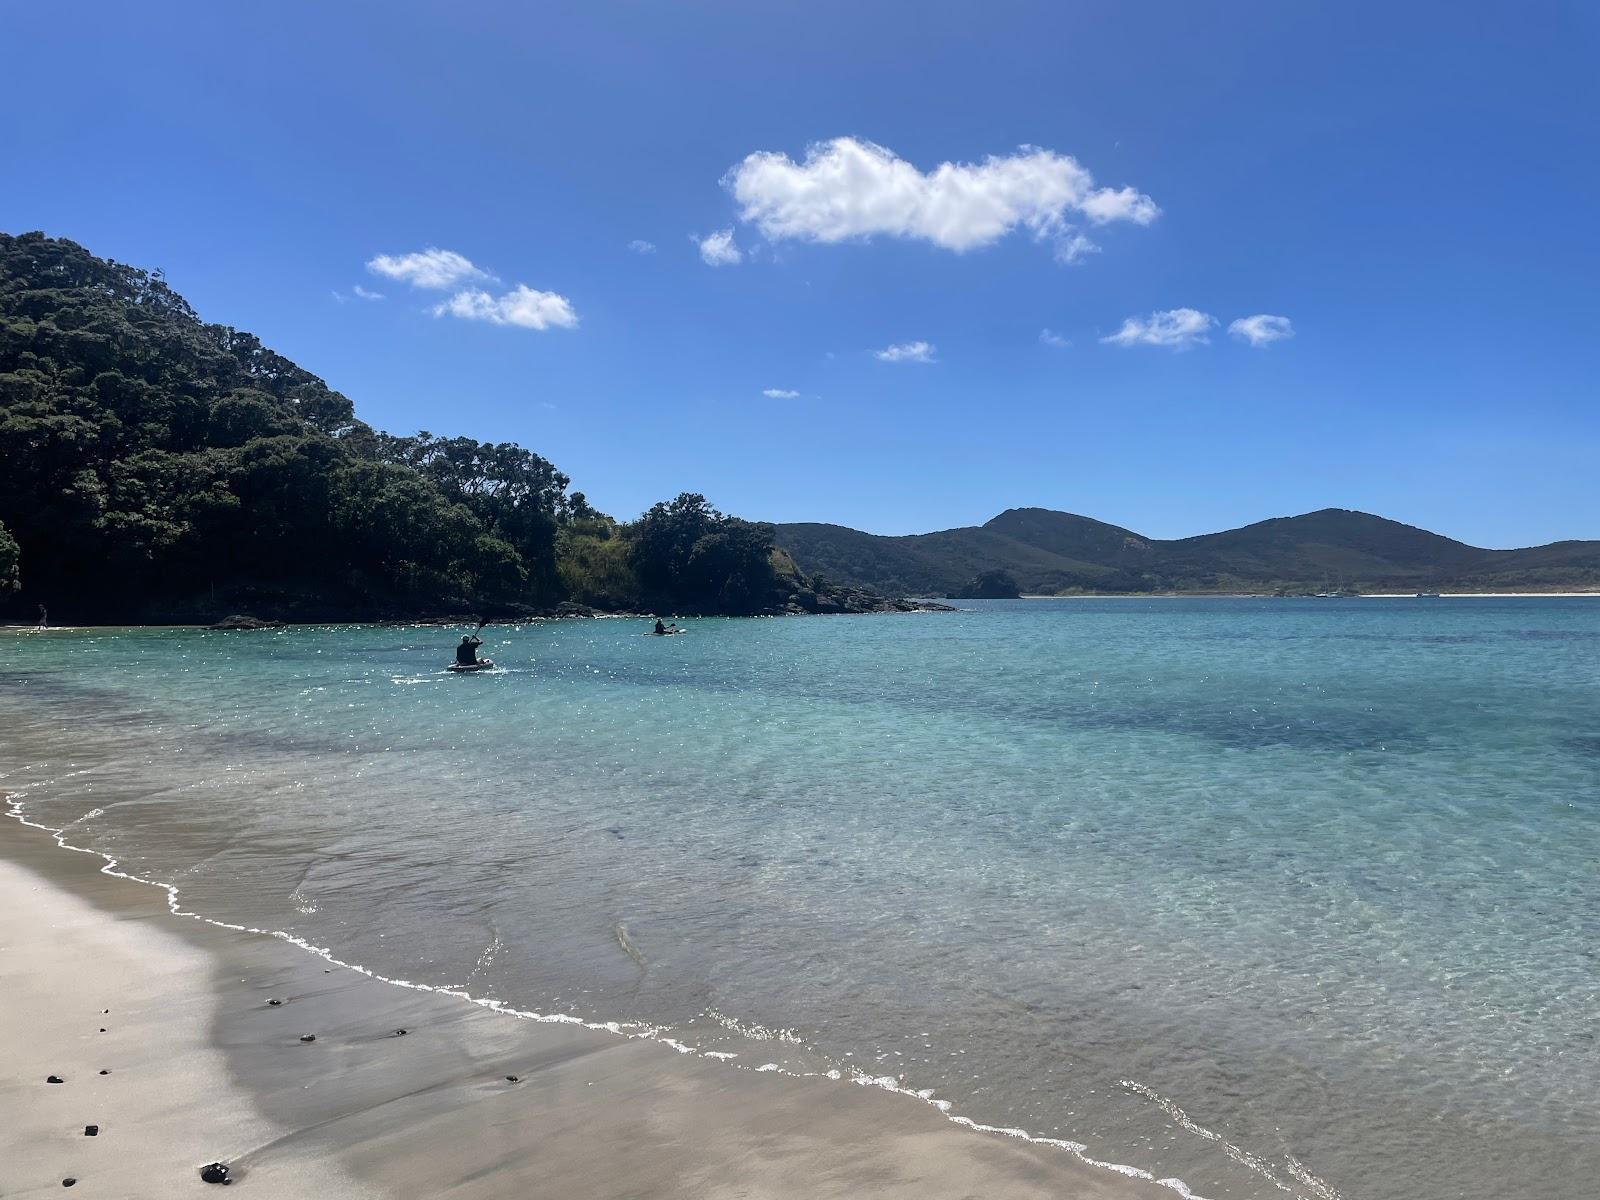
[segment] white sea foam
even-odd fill
[[[450,996],[499,1014],[539,1023],[576,1025],[597,1032],[662,1044],[682,1054],[710,1058],[736,1070],[753,1070],[729,1060],[737,1056],[721,1051],[702,1051],[670,1036],[664,1027],[639,1022],[595,1021],[564,1013],[548,1013],[516,1008],[500,1000],[477,996],[454,986],[438,986],[384,975],[362,965],[338,958],[333,952],[288,932],[219,920],[181,907],[178,887],[119,870],[115,856],[67,842],[65,829],[33,821],[24,814],[22,802],[13,795],[6,797],[7,815],[23,824],[47,832],[61,848],[102,859],[101,873],[163,890],[170,914],[232,931],[272,937],[295,946],[331,964],[396,987]],[[1167,1188],[1187,1200],[1207,1200],[1178,1178],[1159,1178],[1143,1168],[1093,1157],[1084,1143],[1034,1134],[1024,1129],[987,1124],[955,1113],[951,1102],[936,1098],[930,1089],[912,1089],[895,1076],[874,1076],[860,1070],[792,1071],[769,1061],[753,1068],[754,1073],[774,1073],[793,1078],[847,1079],[860,1086],[870,1086],[929,1105],[953,1123],[980,1133],[1002,1136],[1061,1150],[1085,1165]],[[727,1028],[755,1040],[774,1040],[799,1045],[800,1037],[792,1030],[773,1030],[713,1011],[707,1013]],[[1316,1192],[1317,1200],[1339,1200],[1335,1192]],[[1212,1140],[1222,1140],[1205,1130]]]
[[[802,1041],[798,1033],[791,1029],[775,1029],[729,1016],[715,1009],[708,1009],[705,1014],[717,1023],[746,1039],[756,1041],[764,1041],[775,1040],[801,1046]]]
[[[1295,1188],[1279,1176],[1270,1163],[1259,1156],[1231,1142],[1219,1133],[1197,1123],[1176,1103],[1137,1081],[1124,1079],[1119,1082],[1126,1089],[1154,1103],[1183,1129],[1217,1145],[1230,1158],[1251,1170],[1285,1193],[1295,1195]],[[1289,1158],[1286,1170],[1300,1184],[1311,1189],[1317,1200],[1341,1200],[1339,1193],[1328,1184],[1311,1173],[1295,1159]]]

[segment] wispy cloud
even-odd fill
[[[578,318],[569,301],[558,293],[536,290],[520,284],[508,292],[496,297],[480,289],[471,289],[458,292],[432,309],[435,316],[453,316],[461,319],[483,321],[497,325],[508,325],[541,331],[552,327],[573,328],[578,324]]]
[[[935,347],[927,341],[919,340],[905,343],[895,344],[874,352],[875,357],[881,361],[893,363],[930,363],[934,361]]]
[[[733,230],[729,228],[712,233],[703,238],[694,237],[702,260],[712,266],[734,265],[742,261],[743,253],[733,239]]]
[[[380,301],[386,298],[383,294],[368,289],[357,283],[351,290],[351,294],[347,294],[338,290],[333,290],[331,294],[333,299],[340,304],[348,303],[352,296],[367,301]]]
[[[1046,328],[1040,331],[1038,339],[1041,344],[1055,348],[1065,348],[1071,345],[1070,340]]]
[[[1095,188],[1091,173],[1070,156],[1027,145],[1010,155],[986,157],[981,163],[942,163],[925,173],[883,146],[847,136],[812,144],[798,163],[778,151],[752,153],[728,171],[723,181],[738,204],[740,219],[754,223],[769,240],[798,239],[829,243],[881,235],[920,239],[949,250],[965,251],[991,244],[1018,227],[1052,245],[1058,258],[1069,262],[1098,248],[1081,230],[1082,221],[1095,226],[1124,221],[1146,226],[1160,214],[1153,199],[1133,188]]]
[[[1146,318],[1128,317],[1116,333],[1099,339],[1104,343],[1126,346],[1147,345],[1180,350],[1209,342],[1208,332],[1217,323],[1210,315],[1191,308],[1178,308],[1170,310],[1153,312]]]
[[[762,395],[769,399],[782,400],[797,399],[800,395],[799,391],[777,388],[769,388],[763,390]]]
[[[455,252],[431,246],[423,251],[401,255],[377,255],[365,264],[372,273],[428,290],[454,290],[449,298],[433,306],[432,314],[536,330],[576,327],[579,319],[569,300],[556,292],[536,290],[520,283],[508,291],[495,295],[480,287],[463,287],[464,283],[499,283],[498,277]],[[356,286],[353,292],[365,300],[382,300],[384,295]]]
[[[422,251],[400,255],[380,254],[368,261],[366,266],[373,274],[408,283],[413,287],[437,290],[445,290],[469,283],[494,281],[494,276],[478,267],[465,257],[453,251],[430,247]]]
[[[654,243],[641,239],[634,239],[628,243],[627,248],[633,252],[642,255],[648,255],[656,252],[656,247]]]
[[[1257,348],[1264,347],[1275,342],[1291,338],[1295,335],[1290,319],[1284,316],[1257,314],[1235,320],[1228,327],[1229,334]]]

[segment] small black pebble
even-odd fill
[[[405,1036],[408,1031],[403,1028],[395,1030],[395,1036]]]
[[[108,1009],[106,1010],[102,1010],[102,1014],[104,1015],[108,1015],[110,1010]]]
[[[51,1075],[47,1077],[46,1083],[51,1084],[59,1084],[64,1083],[64,1079],[56,1075]]]
[[[103,1033],[108,1031],[105,1027],[100,1027],[99,1032]]]
[[[314,1042],[316,1039],[314,1034],[301,1035],[300,1040],[303,1042]]]
[[[98,1073],[103,1076],[110,1074],[109,1069],[101,1069]]]
[[[508,1075],[505,1077],[506,1081],[515,1083],[519,1081],[519,1077],[516,1075]]]
[[[75,1185],[77,1181],[74,1177],[67,1177],[62,1180],[62,1187],[71,1187]]]
[[[267,1004],[270,1006],[278,1006],[282,1004],[282,999],[272,998],[267,1000]]]
[[[200,1177],[204,1182],[216,1184],[226,1184],[230,1182],[230,1172],[228,1167],[221,1163],[213,1163],[201,1168]]]
[[[86,1125],[84,1132],[85,1136],[93,1137],[98,1135],[100,1128],[98,1125]]]

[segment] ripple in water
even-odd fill
[[[698,622],[694,638],[647,640],[625,621],[547,623],[491,632],[485,650],[508,670],[476,679],[445,676],[451,631],[371,629],[63,634],[17,640],[0,650],[0,779],[33,818],[181,890],[185,906],[219,919],[281,929],[388,976],[459,987],[510,1006],[636,1023],[730,1064],[877,1081],[947,1104],[963,1119],[1055,1138],[1207,1195],[1397,1200],[1436,1195],[1565,1200],[1599,1174],[1600,891],[1595,719],[1600,713],[1600,603],[1578,600],[1483,600],[1421,606],[1409,601],[1088,601],[979,604],[954,616]]]

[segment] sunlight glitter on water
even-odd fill
[[[1003,602],[948,616],[700,622],[686,639],[645,640],[624,622],[561,622],[496,632],[487,648],[506,671],[462,680],[442,673],[449,630],[300,629],[244,634],[161,631],[31,638],[0,649],[0,769],[31,815],[168,883],[206,915],[286,930],[394,977],[459,984],[510,1005],[660,1026],[681,1043],[757,1065],[888,1079],[979,1121],[1086,1144],[1090,1155],[1182,1179],[1198,1193],[1385,1200],[1425,1195],[1564,1197],[1599,1169],[1595,1019],[1600,1007],[1600,757],[1587,748],[1600,707],[1600,602],[1564,601],[1221,601]]]

